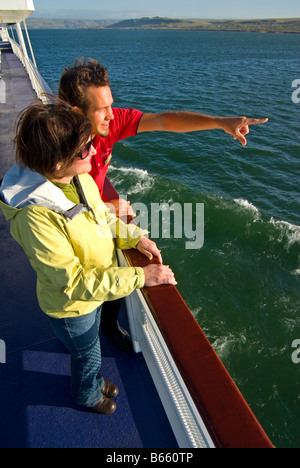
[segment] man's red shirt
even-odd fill
[[[110,121],[110,134],[106,138],[98,136],[95,137],[93,145],[97,153],[91,160],[92,168],[90,174],[95,181],[99,189],[101,197],[103,196],[103,191],[104,183],[108,169],[112,156],[113,145],[117,142],[129,137],[137,135],[138,126],[143,113],[134,109],[126,109],[116,108],[113,109],[114,119]]]

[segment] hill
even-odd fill
[[[144,18],[119,21],[115,20],[91,20],[36,18],[28,18],[27,23],[28,29],[116,29],[114,30],[122,29],[129,30],[133,29],[150,30],[186,30],[209,31],[236,31],[270,33],[300,33],[300,18],[288,19],[274,19],[252,20],[217,20],[195,19],[179,19],[155,17],[151,18],[145,17]]]
[[[126,20],[103,27],[106,29],[138,29],[151,30],[155,29],[176,30],[199,30],[232,31],[258,32],[265,33],[300,33],[300,19],[296,18],[292,19],[274,19],[252,20],[216,20],[188,19],[178,19],[154,17],[155,18],[146,18]]]
[[[25,21],[29,29],[97,29],[97,28],[109,25],[117,21],[113,20],[90,20],[62,19],[40,18],[29,18]]]

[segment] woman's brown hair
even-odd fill
[[[23,111],[17,123],[17,134],[15,139],[16,149],[16,161],[33,170],[47,177],[54,174],[58,163],[62,163],[62,168],[70,166],[76,157],[79,155],[86,144],[91,134],[91,124],[84,116],[73,111],[69,105],[59,102],[52,104],[45,104],[38,102],[33,104]]]

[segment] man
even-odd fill
[[[249,132],[249,125],[266,123],[269,119],[251,119],[244,117],[215,117],[186,111],[168,112],[157,114],[144,113],[133,109],[119,109],[113,108],[113,99],[107,69],[94,60],[84,61],[76,61],[74,66],[66,69],[61,78],[59,89],[59,97],[67,102],[72,106],[74,111],[81,113],[88,117],[92,125],[92,131],[95,136],[93,144],[97,152],[93,160],[91,173],[99,189],[101,196],[103,196],[104,182],[111,159],[113,146],[117,142],[129,137],[145,132],[159,131],[176,132],[182,133],[216,129],[222,129],[236,140],[240,141],[244,147],[247,143],[246,136]],[[112,337],[119,347],[130,349],[129,336],[119,325],[117,319],[119,305],[110,303],[109,310],[104,306],[102,314],[102,326]],[[114,204],[117,216],[134,216],[130,203],[124,200],[111,200],[110,204]],[[114,312],[110,309],[116,305]]]

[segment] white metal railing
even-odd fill
[[[5,42],[9,42],[9,35],[6,28],[4,28],[0,27],[0,36],[2,41]]]
[[[33,88],[36,93],[38,98],[44,102],[48,102],[47,92],[45,88],[45,85],[41,76],[34,66],[30,59],[24,55],[24,54],[17,42],[10,38],[10,42],[12,49],[14,53],[19,59],[23,64],[23,65],[26,70],[30,80]]]
[[[45,102],[49,102],[49,94],[52,94],[50,89],[38,71],[33,52],[27,28],[25,21],[23,21],[28,43],[30,50],[33,63],[29,58],[22,33],[20,24],[18,22],[16,25],[17,34],[19,39],[19,45],[16,41],[14,37],[13,40],[8,33],[7,28],[5,27],[0,28],[0,32],[1,40],[4,42],[10,43],[12,49],[17,58],[21,61],[28,75],[32,85],[33,90],[36,92],[38,98]]]

